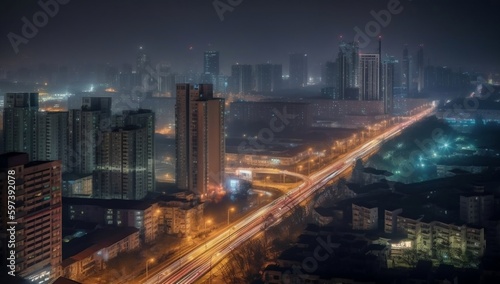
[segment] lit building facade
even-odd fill
[[[307,86],[308,80],[308,55],[304,53],[293,53],[289,55],[289,88],[299,88]]]
[[[100,132],[111,129],[111,98],[106,98],[84,97],[82,100],[82,109],[69,110],[69,119],[68,126],[69,132],[68,141],[69,145],[68,150],[68,171],[78,174],[92,174],[96,167],[96,152],[97,142],[100,137]]]
[[[38,137],[37,133],[39,104],[38,99],[39,93],[7,93],[4,97],[3,132],[4,130],[4,148],[5,152],[21,152],[28,153],[30,160],[38,160]]]
[[[68,112],[39,112],[38,119],[38,159],[46,161],[51,160],[62,160],[63,173],[67,171],[68,157]]]
[[[375,230],[378,228],[378,206],[373,206],[366,204],[360,204],[360,205],[353,203],[352,206],[352,230],[362,230],[364,231]]]
[[[360,54],[359,67],[359,82],[360,100],[380,100],[380,54]]]
[[[107,199],[79,198],[64,198],[64,216],[70,220],[78,220],[88,222],[94,222],[101,225],[108,226],[118,226],[133,227],[138,228],[142,242],[148,243],[155,240],[158,234],[158,221],[160,213],[157,203],[144,201]]]
[[[208,84],[193,85],[191,84],[177,84],[176,112],[176,179],[177,185],[180,189],[189,190],[201,195],[205,195],[221,189],[223,183],[225,167],[225,160],[224,115],[225,104],[223,99],[213,99],[212,85]]]
[[[62,251],[61,247],[62,221],[62,205],[61,200],[62,176],[61,161],[40,162],[36,161],[30,162],[27,153],[10,152],[0,155],[0,197],[2,204],[7,204],[9,183],[8,172],[14,170],[16,199],[15,209],[15,220],[16,236],[15,240],[16,274],[28,280],[49,278],[53,280],[61,275]],[[7,250],[7,229],[13,226],[8,224],[8,219],[2,217],[0,225],[3,232],[0,236],[2,244],[1,253],[3,262],[7,259],[9,250]],[[7,206],[2,206],[2,216],[7,216]]]
[[[358,80],[359,74],[359,46],[357,42],[348,43],[342,40],[339,45],[339,51],[337,59],[338,77],[338,82],[337,86],[339,94],[339,99],[343,100],[346,99],[358,99],[358,94],[350,94],[353,92],[359,92],[357,88],[358,88],[359,84]]]
[[[148,173],[147,132],[145,128],[141,128],[134,126],[126,126],[128,127],[115,129],[112,131],[102,133],[102,141],[97,147],[97,164],[94,172],[93,193],[93,198],[112,199],[123,199],[138,200],[144,198],[148,192]]]

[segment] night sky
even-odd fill
[[[230,71],[230,65],[237,62],[252,64],[268,62],[282,63],[286,74],[288,69],[288,53],[293,52],[305,52],[309,54],[311,71],[318,74],[319,64],[336,56],[339,36],[343,35],[346,40],[353,40],[355,26],[364,30],[366,23],[374,19],[369,12],[387,9],[388,3],[395,0],[272,0],[244,0],[230,12],[224,13],[224,21],[220,20],[211,0],[71,0],[60,8],[27,44],[20,44],[18,55],[14,52],[7,35],[11,32],[22,36],[23,16],[32,21],[34,13],[42,10],[36,1],[2,0],[0,5],[0,67],[36,66],[40,63],[65,64],[70,65],[86,63],[108,63],[118,66],[125,62],[134,63],[137,48],[142,45],[154,63],[170,63],[174,70],[181,71],[191,68],[201,68],[204,50],[215,49],[221,51],[221,71],[228,75]],[[384,53],[401,57],[404,44],[408,44],[411,53],[415,54],[418,44],[424,43],[427,60],[436,65],[444,65],[469,71],[500,72],[500,1],[494,0],[459,1],[455,0],[400,0],[402,12],[392,16],[391,23],[381,31],[384,41]],[[374,39],[371,45],[363,50],[367,52],[375,50],[376,44]],[[225,4],[229,0],[218,0]]]

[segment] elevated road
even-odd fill
[[[245,217],[221,233],[186,254],[143,282],[149,284],[160,283],[192,283],[209,271],[232,250],[272,224],[279,222],[282,217],[295,206],[308,198],[331,180],[353,165],[354,161],[370,153],[387,141],[400,134],[402,130],[419,120],[433,113],[435,109],[431,108],[413,116],[404,122],[389,128],[384,133],[377,136],[338,159],[330,165],[312,174],[299,186],[259,209],[250,215]]]

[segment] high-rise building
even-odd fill
[[[395,78],[396,66],[398,62],[394,57],[390,57],[383,61],[382,68],[382,97],[384,101],[384,114],[392,114],[394,106],[394,98]]]
[[[225,163],[225,129],[224,127],[225,99],[211,99],[209,100],[202,100],[196,101],[197,111],[197,128],[193,137],[198,143],[193,152],[193,166],[197,166],[197,170],[192,171],[192,190],[201,194],[210,195],[222,191],[224,183]]]
[[[304,53],[293,53],[289,55],[289,88],[299,88],[307,86],[308,80],[308,55]]]
[[[273,92],[280,89],[282,84],[282,65],[266,63],[267,64],[259,64],[255,66],[255,86],[254,90],[258,92]]]
[[[86,97],[82,99],[82,105],[81,109],[73,110],[69,110],[69,116],[68,127],[69,131],[68,142],[68,171],[74,173],[83,175],[88,174],[92,174],[96,166],[96,149],[100,136],[101,131],[109,130],[111,127],[111,98]]]
[[[225,141],[224,136],[224,109],[225,105],[223,99],[214,99],[213,94],[212,85],[208,84],[193,85],[189,84],[177,84],[176,111],[176,178],[177,186],[181,189],[190,190],[200,195],[210,194],[214,191],[220,190],[223,184],[224,170]]]
[[[360,100],[380,100],[380,73],[380,59],[379,54],[360,54],[359,71],[359,80]]]
[[[147,194],[148,190],[147,153],[147,137],[146,128],[142,128],[135,126],[126,126],[128,127],[115,129],[111,131],[102,133],[102,140],[97,147],[97,163],[93,181],[93,197],[104,199],[121,199],[138,200],[144,198]]]
[[[358,88],[359,64],[359,47],[357,42],[353,42],[349,43],[341,41],[339,45],[339,51],[337,59],[338,77],[338,82],[337,87],[340,99],[357,99],[358,95],[352,93],[360,92],[356,89]]]
[[[147,70],[147,68],[150,64],[150,60],[148,55],[144,52],[144,48],[141,46],[138,51],[136,61],[136,72],[139,74],[146,74]]]
[[[219,75],[219,51],[205,51],[204,56],[204,74],[215,75],[215,76]]]
[[[324,97],[330,98],[335,100],[339,99],[337,87],[338,70],[337,63],[332,61],[327,61],[324,65],[322,69],[322,76],[321,76],[323,87],[321,90]]]
[[[410,58],[408,50],[408,46],[407,48],[406,44],[403,50],[402,69],[401,77],[402,81],[401,86],[403,90],[403,93],[409,94],[411,89],[411,79]]]
[[[0,155],[0,199],[2,203],[0,225],[2,232],[0,236],[2,261],[4,265],[12,250],[15,250],[15,274],[32,281],[49,278],[54,280],[61,275],[62,249],[62,225],[61,190],[62,186],[61,175],[61,161],[42,162],[38,161],[29,162],[29,155],[25,153],[10,152]],[[11,200],[13,181],[15,186],[15,209],[8,208],[7,201]],[[13,243],[10,233],[7,229],[14,228],[15,237]],[[7,243],[15,244],[15,248],[7,247]],[[13,210],[16,214],[7,211]]]
[[[255,91],[260,92],[271,92],[272,88],[272,65],[270,64],[259,64],[255,66]]]
[[[39,103],[38,102],[38,93],[7,93],[4,97],[4,113],[3,117],[4,145],[5,152],[24,152],[29,154],[30,160],[38,160],[38,146],[37,127]]]
[[[155,170],[155,145],[154,141],[155,129],[155,116],[154,111],[142,109],[137,110],[129,111],[124,111],[122,116],[123,122],[123,127],[134,126],[144,128],[146,132],[146,138],[144,147],[146,152],[146,160],[147,164],[146,167],[147,181],[146,185],[148,191],[154,192],[156,187]]]
[[[237,93],[244,94],[251,92],[253,88],[253,81],[252,66],[245,64],[238,64],[232,65],[231,80],[231,84],[230,88],[233,93]]]
[[[202,78],[202,83],[212,84],[214,86],[214,90],[217,91],[221,91],[218,89],[219,69],[219,51],[205,51],[204,56],[204,64]]]
[[[39,112],[38,121],[38,160],[48,161],[51,160],[62,160],[62,168],[63,172],[67,172],[68,158],[68,122],[69,112]]]
[[[422,43],[419,47],[417,54],[417,89],[418,93],[420,93],[424,90],[425,86],[425,71],[424,64],[425,60],[424,55],[424,47]]]

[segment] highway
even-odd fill
[[[159,283],[192,283],[208,272],[232,250],[272,224],[279,222],[282,217],[295,206],[308,198],[332,179],[351,167],[356,159],[363,157],[379,147],[385,142],[400,134],[403,129],[434,112],[435,108],[431,108],[413,116],[406,121],[388,128],[384,133],[372,138],[362,145],[338,159],[330,165],[310,175],[301,185],[270,203],[262,207],[252,214],[240,220],[220,234],[216,236],[189,252],[179,259],[155,274],[150,276],[144,283],[150,284]]]

